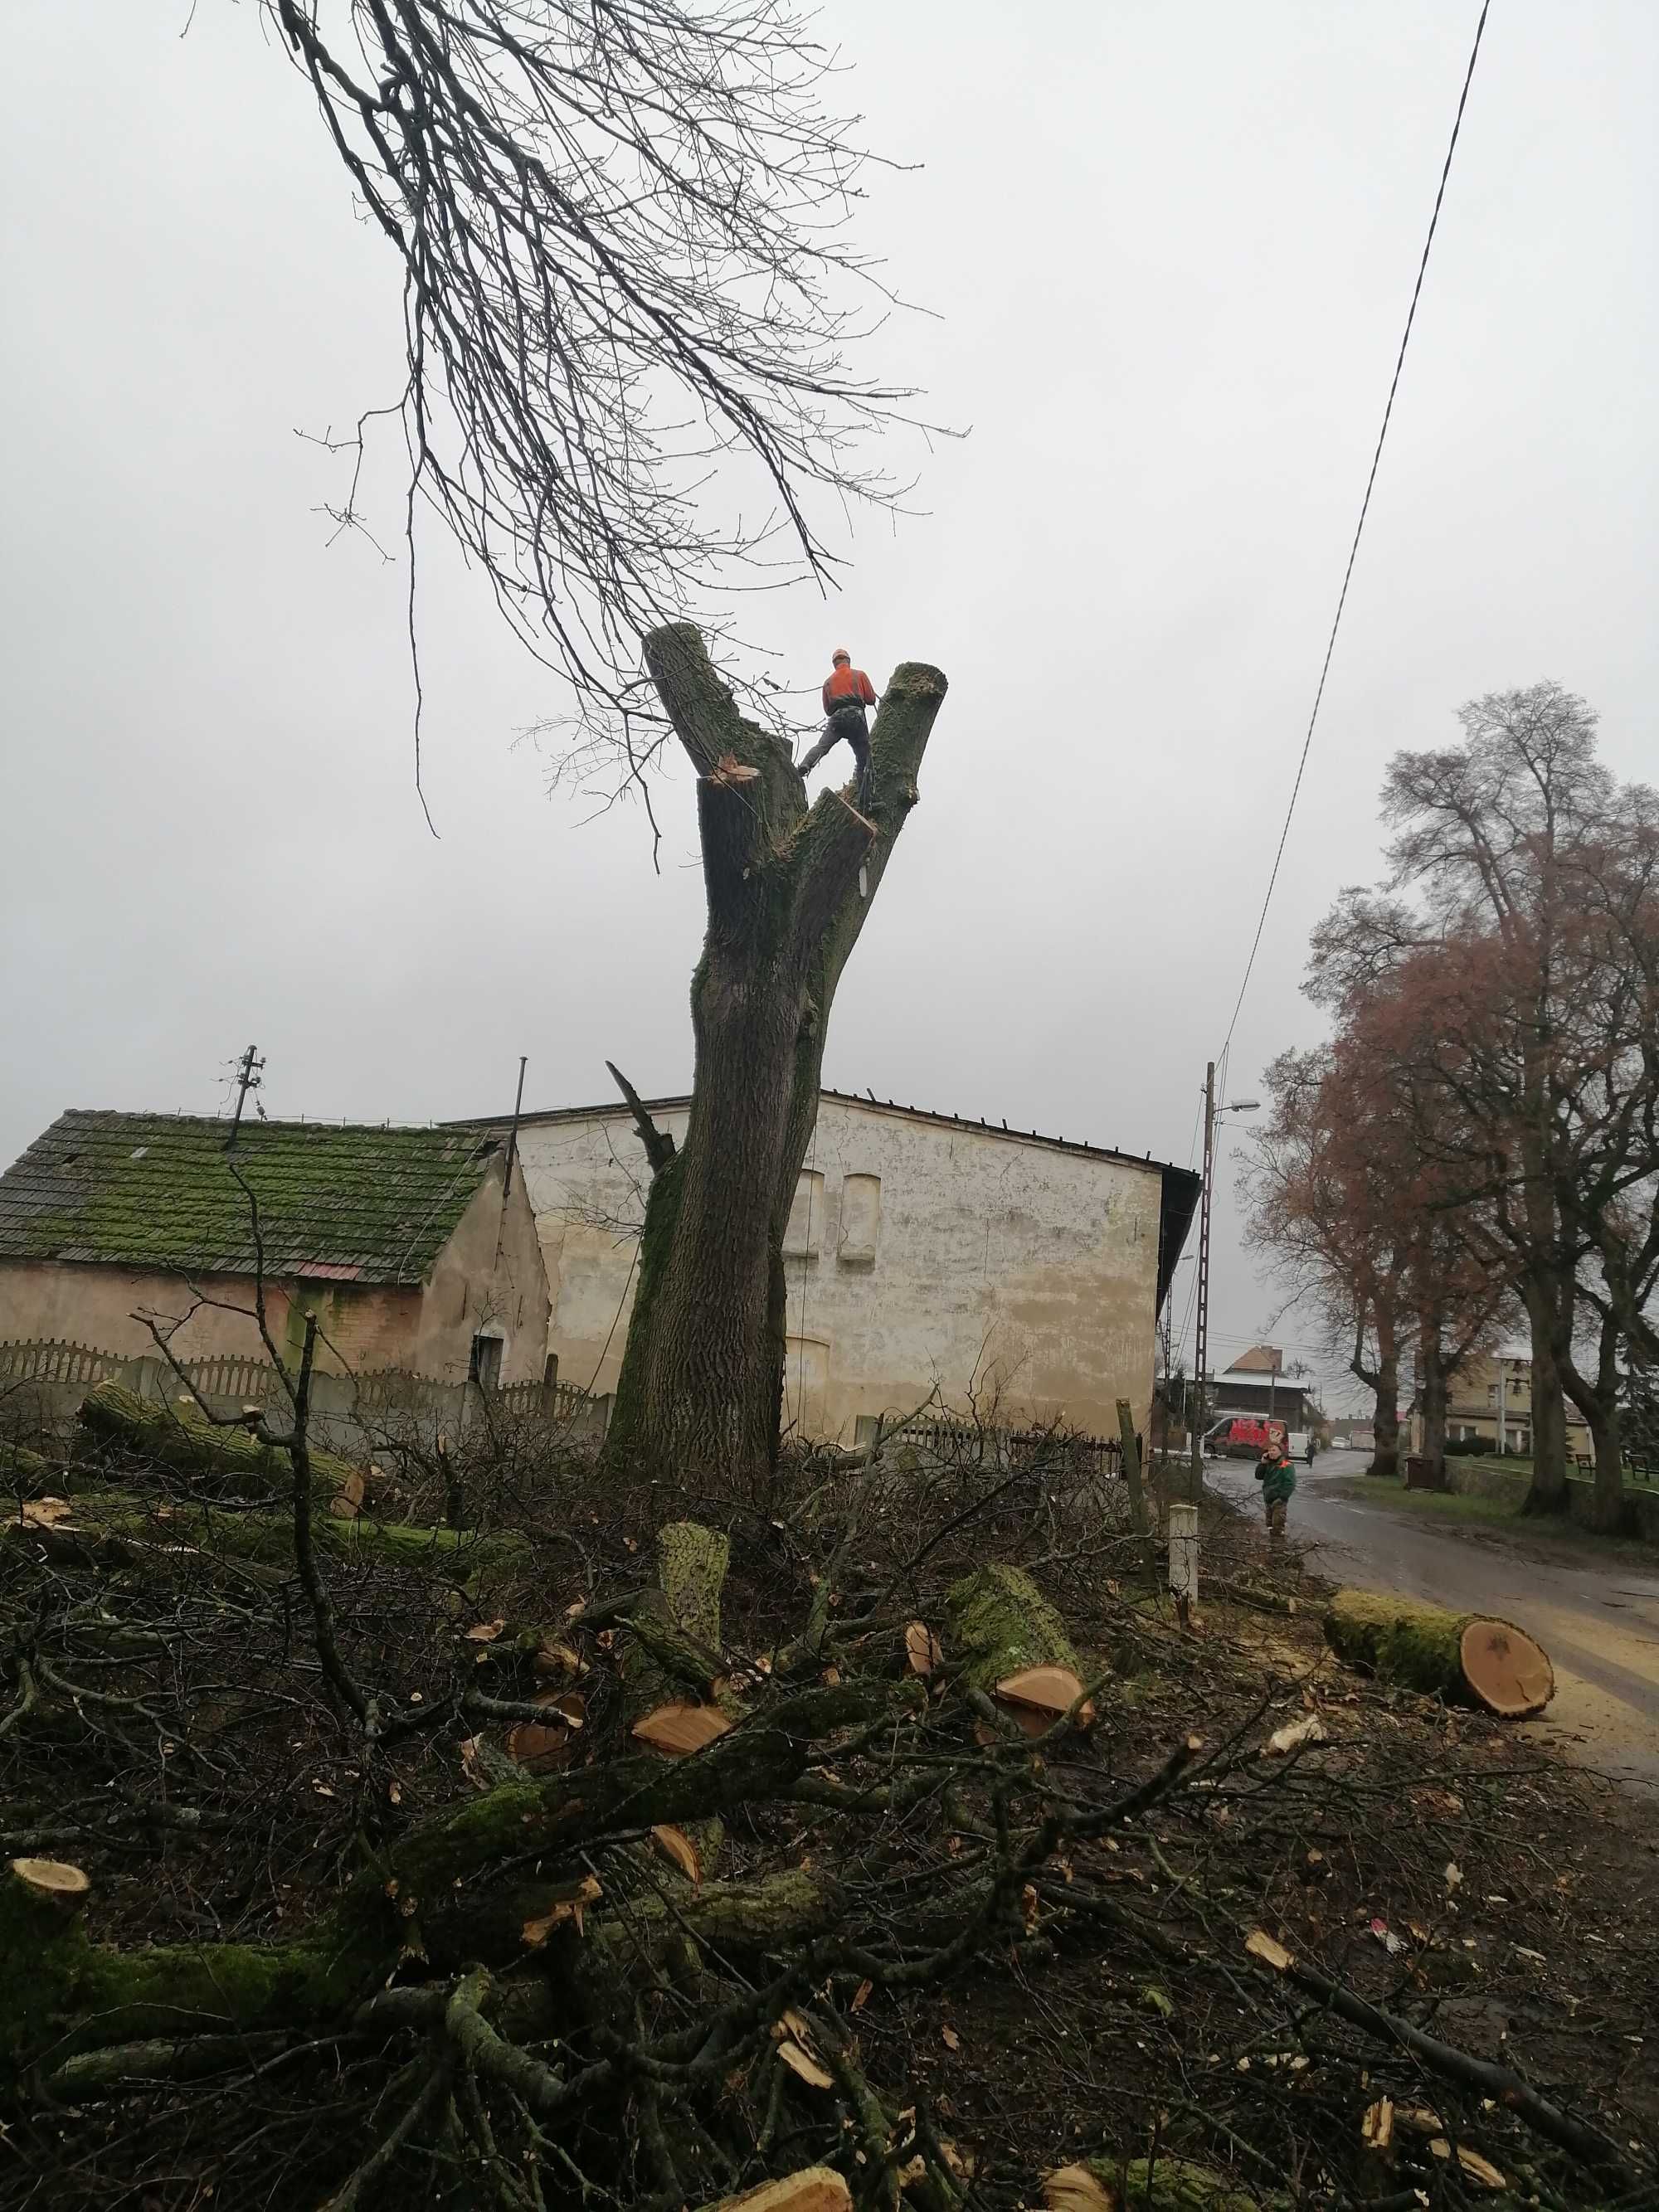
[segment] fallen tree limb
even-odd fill
[[[37,1547],[42,1554],[68,1565],[130,1564],[169,1554],[197,1553],[294,1571],[295,1547],[291,1511],[232,1510],[198,1498],[164,1504],[131,1491],[81,1492],[67,1502],[70,1510],[48,1526],[17,1519],[5,1521],[0,1533],[9,1543]],[[459,1586],[482,1571],[502,1571],[524,1565],[531,1547],[520,1536],[384,1522],[363,1514],[350,1521],[320,1516],[311,1530],[318,1548],[332,1555],[367,1554],[408,1566],[421,1566]]]
[[[79,1409],[77,1461],[96,1464],[114,1450],[143,1459],[205,1488],[225,1486],[226,1480],[272,1498],[287,1496],[292,1481],[292,1460],[288,1450],[264,1443],[246,1428],[211,1425],[189,1401],[158,1402],[143,1399],[115,1382],[104,1382],[90,1391]],[[333,1454],[313,1449],[308,1454],[315,1486],[325,1498],[362,1491],[362,1471]]]
[[[1632,2178],[1629,2164],[1617,2146],[1597,2129],[1576,2120],[1534,2089],[1510,2069],[1480,2058],[1432,2035],[1361,1996],[1257,1931],[1245,1947],[1261,1964],[1320,1999],[1334,2012],[1380,2040],[1404,2047],[1443,2078],[1474,2089],[1516,2113],[1542,2135],[1601,2172],[1627,2185]]]
[[[919,1686],[900,1683],[811,1689],[755,1715],[697,1755],[672,1760],[646,1755],[499,1789],[398,1839],[315,1928],[291,1943],[176,1945],[122,1950],[90,1942],[80,1921],[15,1871],[0,1879],[0,1953],[15,1964],[0,2010],[0,2052],[26,2063],[47,2051],[59,2063],[81,2051],[197,2031],[288,2027],[338,2016],[431,1920],[430,1940],[441,1957],[482,1946],[522,1954],[524,1921],[547,1888],[527,1883],[505,1902],[491,1895],[457,1900],[456,1889],[486,1868],[543,1853],[566,1858],[608,1836],[695,1821],[785,1792],[805,1770],[812,1746],[887,1709],[896,1719],[924,1702]],[[801,1892],[709,1895],[704,1924],[734,1942],[746,1927],[764,1942],[768,1913],[792,1913],[805,1926],[828,1906],[817,1886]]]

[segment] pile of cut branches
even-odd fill
[[[482,1456],[468,1470],[489,1533],[398,1519],[373,1484],[340,1516],[307,1492],[306,1571],[282,1486],[112,1442],[106,1427],[79,1463],[20,1470],[0,1570],[9,1697],[0,1722],[0,1911],[12,1973],[0,2015],[9,2090],[7,2201],[59,2205],[391,2206],[701,2205],[818,2167],[861,2205],[1021,2204],[1079,2205],[1613,2204],[1654,2185],[1637,2094],[1605,2064],[1629,2010],[1571,1960],[1595,2019],[1562,2083],[1559,2036],[1535,2080],[1523,2033],[1495,2044],[1455,2002],[1504,1988],[1467,1901],[1476,1883],[1509,1890],[1510,1928],[1567,1962],[1579,1905],[1548,1838],[1579,1802],[1494,1724],[1346,1674],[1316,1656],[1314,1619],[1213,1611],[1201,1634],[1182,1634],[1121,1511],[1059,1437],[1010,1466],[968,1444],[952,1466],[884,1455],[826,1483],[808,1463],[784,1474],[769,1514],[616,1482],[576,1455],[492,1490]]]

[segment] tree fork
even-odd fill
[[[694,627],[675,623],[646,638],[646,660],[665,710],[698,776],[697,802],[708,926],[691,991],[696,1058],[689,1127],[672,1158],[641,1130],[654,1170],[642,1233],[635,1298],[607,1449],[614,1459],[656,1464],[727,1492],[758,1494],[776,1462],[785,1361],[783,1236],[817,1111],[825,1027],[836,987],[917,793],[919,769],[947,683],[926,663],[902,663],[890,678],[872,732],[867,804],[860,812],[833,789],[808,807],[804,783],[782,739],[742,717]]]

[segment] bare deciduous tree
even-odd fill
[[[629,780],[641,781],[669,733],[638,670],[639,640],[650,629],[692,613],[707,627],[740,568],[747,591],[806,574],[827,581],[837,564],[808,511],[812,491],[890,501],[893,487],[858,465],[854,447],[908,395],[854,374],[846,353],[890,299],[843,233],[866,162],[851,122],[821,104],[835,63],[787,6],[750,0],[701,8],[665,0],[589,7],[573,0],[261,0],[315,96],[332,146],[403,269],[406,378],[400,397],[364,416],[343,446],[362,462],[364,427],[377,416],[398,421],[406,444],[412,639],[414,513],[424,500],[486,578],[515,633],[569,679]],[[336,520],[359,520],[357,474]]]

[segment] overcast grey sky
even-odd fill
[[[843,638],[880,683],[899,658],[936,659],[951,678],[916,817],[839,997],[825,1066],[835,1085],[1187,1162],[1205,1060],[1224,1035],[1299,745],[1474,23],[1475,2],[1047,0],[828,0],[819,23],[845,52],[869,143],[915,170],[875,179],[859,238],[937,318],[892,323],[867,366],[926,386],[932,413],[972,436],[891,462],[921,468],[915,520],[860,525],[848,589],[827,608],[807,591],[771,603],[764,631],[805,681]],[[507,1107],[521,1052],[535,1108],[602,1097],[610,1055],[647,1091],[681,1089],[690,1073],[687,988],[702,924],[688,779],[663,791],[664,876],[633,811],[586,826],[514,733],[560,703],[434,532],[426,538],[427,788],[442,839],[428,836],[411,787],[402,572],[349,540],[325,551],[331,465],[298,438],[396,393],[398,271],[355,211],[309,98],[245,0],[11,0],[0,100],[3,251],[5,866],[0,874],[9,1050],[0,1081],[0,1154],[8,1159],[66,1105],[216,1109],[233,1054],[258,1040],[270,1113],[424,1119]],[[1376,787],[1393,748],[1444,741],[1467,696],[1554,676],[1601,708],[1606,757],[1625,775],[1654,771],[1658,12],[1650,0],[1496,0],[1281,887],[1233,1050],[1232,1091],[1254,1096],[1264,1062],[1321,1028],[1297,992],[1307,932],[1340,885],[1376,872]],[[1266,1325],[1275,1301],[1235,1235],[1224,1167],[1212,1340],[1220,1362]]]

